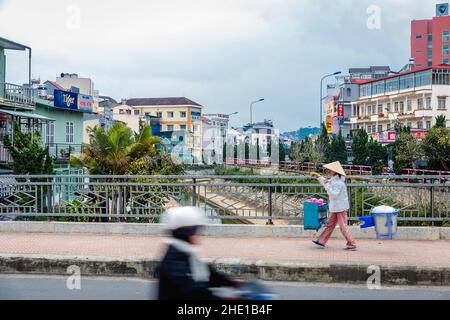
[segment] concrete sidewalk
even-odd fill
[[[398,240],[394,241],[358,240],[358,252],[346,252],[342,250],[346,242],[338,239],[331,240],[327,249],[316,248],[309,239],[281,238],[204,238],[201,248],[202,255],[222,270],[234,276],[247,277],[258,277],[265,280],[282,281],[343,282],[363,282],[368,278],[367,267],[374,264],[381,268],[383,281],[391,284],[414,285],[450,285],[450,240],[433,241],[414,241]],[[83,274],[90,275],[151,277],[158,260],[165,250],[164,237],[156,236],[118,235],[96,235],[47,233],[0,233],[0,273],[66,274],[67,267],[73,264],[81,265]]]

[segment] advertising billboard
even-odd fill
[[[93,98],[92,96],[84,95],[80,94],[78,97],[78,109],[81,111],[88,112],[92,112],[93,108],[93,102],[94,104]]]
[[[397,132],[395,131],[386,131],[378,133],[378,141],[381,143],[392,143],[396,141],[397,137]],[[418,129],[416,130],[411,130],[411,134],[416,137],[419,141],[421,141],[427,136],[428,132],[427,130]]]
[[[327,115],[326,118],[326,127],[328,134],[331,134],[333,129],[333,119],[332,115]]]
[[[344,105],[342,104],[338,104],[337,109],[337,115],[339,118],[343,118],[344,116]]]
[[[68,109],[73,110],[78,110],[78,95],[75,93],[59,90],[55,90],[54,93],[54,106],[58,108]]]

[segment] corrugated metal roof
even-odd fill
[[[0,37],[0,48],[11,50],[19,50],[23,51],[27,49],[28,47],[24,45],[20,44],[4,38]]]
[[[0,113],[5,113],[14,116],[26,118],[36,119],[41,120],[50,121],[54,122],[55,120],[44,116],[32,113],[22,112],[8,110],[4,109],[0,109]]]

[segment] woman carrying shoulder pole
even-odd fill
[[[343,249],[348,250],[356,250],[356,242],[351,236],[347,228],[349,203],[347,188],[345,181],[346,174],[339,161],[323,166],[330,174],[332,178],[326,179],[316,172],[312,172],[310,176],[317,178],[327,192],[329,199],[329,206],[330,216],[326,228],[317,241],[312,242],[323,248],[326,244],[331,236],[337,224],[339,225],[341,232],[347,241],[347,246]]]

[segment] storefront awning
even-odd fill
[[[3,113],[11,115],[16,117],[20,117],[24,118],[35,119],[50,122],[55,122],[55,120],[41,115],[31,113],[23,112],[13,111],[2,109],[0,109],[0,113]]]

